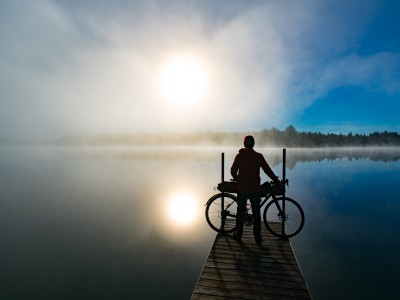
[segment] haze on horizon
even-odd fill
[[[400,6],[396,1],[360,0],[288,1],[156,1],[64,1],[58,0],[16,1],[0,1],[0,137],[55,137],[70,134],[126,133],[170,131],[248,131],[274,127],[283,129],[291,123],[299,130],[342,132],[400,131],[398,116],[400,109],[400,41],[398,37],[400,22],[397,16]]]

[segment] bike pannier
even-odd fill
[[[218,184],[217,189],[222,192],[235,193],[237,192],[237,183],[232,181],[225,181],[223,182]]]
[[[270,193],[272,193],[276,195],[283,195],[284,189],[285,188],[283,184],[278,183],[264,182],[261,186],[261,193],[265,194]]]
[[[272,187],[272,192],[276,195],[283,195],[285,187],[284,184],[275,184],[273,183],[271,187]]]

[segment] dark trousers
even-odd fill
[[[253,233],[256,238],[261,236],[261,224],[260,203],[260,199],[258,195],[253,193],[249,193],[239,192],[238,195],[237,202],[238,202],[236,222],[236,230],[235,234],[237,238],[241,239],[243,232],[243,226],[245,214],[247,199],[250,199],[254,221],[253,226]]]

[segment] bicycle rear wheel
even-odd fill
[[[234,195],[226,193],[221,193],[213,196],[208,200],[205,212],[207,222],[212,229],[218,232],[223,233],[229,233],[234,231],[236,227],[237,199]],[[221,206],[223,202],[223,207]],[[224,224],[224,226],[221,225]]]
[[[268,203],[264,211],[263,216],[265,225],[270,232],[274,235],[280,237],[284,237],[289,238],[294,236],[299,233],[302,229],[304,225],[304,213],[300,205],[294,200],[290,198],[286,197],[280,197]],[[282,234],[282,219],[284,220],[285,234]],[[285,199],[285,213],[283,213],[283,199]]]

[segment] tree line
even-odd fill
[[[367,134],[350,133],[346,134],[341,134],[314,132],[297,131],[294,126],[290,125],[284,130],[279,130],[275,128],[265,129],[256,134],[263,145],[272,144],[270,145],[289,147],[327,147],[350,146],[400,146],[400,135],[396,132],[382,131],[384,132],[375,132]]]

